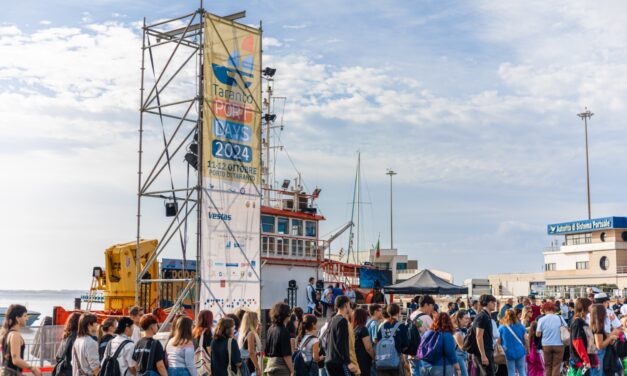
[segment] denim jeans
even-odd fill
[[[603,376],[604,372],[603,371],[603,358],[605,353],[605,349],[601,349],[596,351],[597,356],[599,363],[599,367],[590,369],[590,376]]]
[[[167,369],[168,375],[169,376],[191,376],[189,371],[187,368],[183,367],[173,367]]]
[[[422,364],[421,360],[416,358],[413,358],[409,360],[409,361],[411,376],[420,376],[420,370],[422,366]]]
[[[518,359],[507,359],[508,376],[510,376],[508,375],[514,376],[516,371],[518,372],[518,376],[526,376],[525,361],[525,356],[523,356]]]
[[[468,376],[467,361],[468,357],[468,353],[464,352],[457,348],[456,353],[457,358],[460,368],[461,372],[461,376]]]

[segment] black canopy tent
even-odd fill
[[[415,275],[407,280],[394,285],[390,285],[383,288],[385,294],[431,294],[435,295],[458,294],[468,294],[468,288],[452,284],[439,277],[429,270],[425,269]]]

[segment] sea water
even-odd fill
[[[66,309],[72,309],[74,306],[74,299],[84,295],[87,291],[75,290],[41,290],[37,291],[31,290],[0,290],[0,307],[7,307],[13,304],[21,304],[27,307],[28,310],[41,313],[40,319],[46,316],[52,317],[53,307],[60,306]],[[96,305],[94,308],[98,308]]]

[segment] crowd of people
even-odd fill
[[[269,312],[270,324],[263,336],[258,313],[241,310],[216,320],[210,310],[201,310],[194,321],[183,314],[174,318],[167,342],[154,339],[160,328],[157,317],[136,307],[130,308],[128,317],[108,318],[99,324],[96,315],[74,313],[67,319],[53,372],[53,376],[232,376],[236,375],[303,376],[399,375],[468,376],[514,375],[523,376],[582,376],[617,375],[625,372],[622,361],[627,355],[627,344],[621,319],[627,320],[627,305],[617,302],[611,307],[607,295],[602,293],[571,301],[548,299],[539,302],[532,296],[519,299],[516,306],[511,298],[499,310],[495,296],[483,295],[476,300],[456,300],[441,308],[431,295],[415,296],[404,312],[397,303],[358,306],[349,294],[338,294],[325,304],[328,316],[325,320],[283,302],[276,303]],[[2,376],[19,376],[23,370],[29,370],[36,376],[41,376],[41,371],[24,360],[24,340],[20,333],[28,319],[26,307],[12,304],[7,311],[0,338],[2,349]]]

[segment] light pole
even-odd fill
[[[588,218],[590,221],[591,217],[590,192],[589,162],[588,143],[587,120],[591,118],[594,114],[590,111],[586,107],[584,112],[577,114],[584,122],[585,128],[585,143],[586,165],[586,174],[587,196],[587,202]]]
[[[393,242],[393,188],[392,184],[393,178],[394,175],[398,174],[391,169],[388,169],[388,172],[385,174],[390,176],[390,243],[391,241],[390,249],[392,250],[394,249]]]

